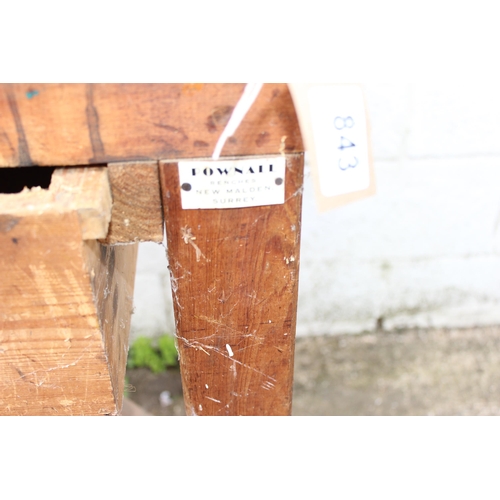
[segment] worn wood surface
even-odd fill
[[[221,133],[243,91],[244,84],[0,84],[0,167],[39,165],[44,166],[91,165],[126,161],[205,157],[210,156]],[[222,151],[222,156],[276,154],[283,148],[287,152],[303,152],[303,146],[292,101],[286,84],[265,84],[244,121]]]
[[[51,189],[35,189],[14,195],[0,195],[0,269],[5,270],[0,285],[0,414],[117,414],[121,409],[137,245],[105,246],[98,242],[119,243],[149,239],[142,234],[158,234],[158,186],[155,191],[154,169],[143,162],[209,157],[243,90],[243,84],[0,84],[0,168],[26,166],[84,166],[54,173]],[[227,141],[221,156],[287,154],[286,203],[281,205],[243,209],[182,211],[180,205],[177,168],[162,161],[160,181],[169,237],[169,253],[181,364],[188,412],[192,414],[225,415],[290,415],[298,278],[303,146],[291,97],[286,84],[266,84],[234,136]],[[198,261],[193,246],[185,243],[182,228],[191,228],[204,257]],[[132,197],[136,215],[126,217],[126,206]],[[87,185],[81,169],[98,176]],[[137,174],[136,191],[130,180]],[[111,208],[111,191],[116,204]]]
[[[91,167],[89,168],[79,168],[57,169],[53,173],[50,185],[48,189],[37,187],[31,189],[25,188],[22,192],[14,194],[0,194],[0,216],[9,214],[19,216],[52,213],[76,212],[78,218],[82,239],[98,239],[106,237],[111,216],[111,208],[112,202],[110,186],[106,167]]]
[[[298,284],[300,227],[303,167],[303,155],[288,155],[285,183],[285,203],[280,205],[218,210],[181,210],[177,164],[160,162],[160,175],[167,233],[168,250],[180,361],[187,413],[199,415],[289,415],[291,411],[294,349]],[[194,242],[204,256],[197,258],[196,249],[182,237],[189,228],[195,238]]]
[[[91,280],[93,295],[108,364],[109,375],[111,380],[117,413],[122,409],[126,365],[128,352],[131,317],[133,310],[133,295],[138,248],[138,244],[106,246],[94,241],[86,241],[85,246],[86,260]]]
[[[104,168],[54,171],[53,182],[48,190],[36,188],[15,194],[0,194],[0,268],[2,272],[0,283],[0,415],[81,415],[116,414],[120,411],[125,363],[124,344],[127,338],[135,258],[135,251],[125,246],[117,248],[114,258],[107,250],[96,252],[99,245],[90,238],[86,244],[84,238],[104,237],[108,227],[101,228],[111,217],[109,186],[103,181],[108,178]],[[92,177],[93,192],[84,197],[86,182]],[[93,224],[87,225],[89,213]],[[96,218],[101,217],[100,223],[95,224]],[[119,296],[114,293],[120,287]]]
[[[108,172],[112,193],[113,202],[108,235],[104,241],[107,244],[112,244],[143,241],[163,242],[163,220],[157,162],[131,162],[129,163],[112,163],[108,165]]]
[[[51,184],[48,191],[53,194],[53,210],[76,211],[78,215],[83,239],[88,240],[103,238],[108,233],[111,216],[112,196],[106,167],[92,167],[90,168],[76,168],[56,169],[52,176]]]

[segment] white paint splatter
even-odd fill
[[[226,348],[228,353],[230,357],[232,357],[234,353],[233,352],[229,344],[226,344]]]

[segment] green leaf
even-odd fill
[[[161,357],[166,366],[177,366],[178,362],[178,353],[175,344],[175,338],[169,335],[163,335],[158,340],[158,345]]]
[[[154,373],[160,373],[170,366],[177,366],[178,362],[178,357],[177,350],[175,346],[175,339],[169,335],[164,335],[158,339],[158,346],[154,346],[152,339],[145,337],[138,337],[130,346],[127,363],[127,368],[131,369],[144,367],[148,368]]]

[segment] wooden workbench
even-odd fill
[[[242,124],[224,146],[221,158],[286,157],[285,203],[247,208],[182,210],[177,165],[180,160],[209,158],[244,88],[242,84],[5,84],[0,85],[0,344],[0,415],[115,415],[121,412],[138,241],[161,242],[166,227],[179,352],[187,413],[205,415],[287,415],[291,413],[293,362],[298,282],[303,163],[303,145],[292,101],[286,84],[265,84]]]

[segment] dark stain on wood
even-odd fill
[[[182,142],[190,138],[187,136],[182,128],[177,128],[172,126],[159,123],[153,123],[154,126],[157,127],[164,129],[177,135],[178,133],[181,138],[182,136]]]
[[[86,93],[87,101],[86,112],[87,123],[89,131],[89,135],[93,153],[93,157],[88,161],[91,163],[98,161],[102,161],[105,155],[104,146],[100,135],[99,124],[99,116],[93,101],[93,84],[87,84]]]
[[[212,115],[209,115],[206,122],[206,126],[209,132],[212,133],[216,132],[217,130],[217,128],[212,117]]]
[[[198,141],[194,141],[193,145],[197,148],[205,148],[209,146],[210,145],[207,142],[203,141],[196,140]]]
[[[100,255],[100,260],[103,267],[107,269],[106,282],[106,288],[113,280],[116,263],[116,258],[115,247],[101,244],[99,245]]]
[[[21,220],[19,217],[15,217],[10,215],[0,215],[0,232],[6,233],[13,229],[20,221]]]
[[[106,163],[117,161],[141,161],[150,160],[151,158],[147,156],[130,156],[126,157],[109,155],[106,154],[104,144],[102,140],[99,125],[99,115],[97,109],[94,104],[93,88],[93,84],[87,84],[86,91],[87,106],[86,107],[86,116],[93,156],[89,161],[90,164]]]
[[[0,143],[6,144],[9,150],[11,155],[14,156],[16,152],[14,147],[12,145],[7,134],[3,131],[1,131],[0,134]]]
[[[160,156],[165,156],[172,155],[177,156],[183,153],[182,152],[182,151],[178,149],[172,144],[165,139],[161,137],[152,137],[149,142],[155,143],[159,143],[163,144]],[[147,160],[151,160],[151,158],[147,158]]]
[[[263,146],[265,144],[269,141],[270,135],[267,131],[265,132],[261,132],[258,136],[255,142],[255,144],[259,147]]]
[[[113,246],[109,246],[108,249],[108,260],[109,258],[108,265],[108,282],[112,282],[116,265],[116,256],[115,247]]]
[[[214,121],[217,126],[226,126],[232,114],[234,107],[232,106],[220,106],[215,108],[212,112],[212,116]]]
[[[105,265],[106,261],[107,247],[103,245],[100,245],[99,249],[100,253],[100,260],[103,265]]]
[[[206,126],[209,132],[212,133],[216,132],[220,128],[225,127],[229,120],[235,107],[231,106],[218,106],[212,110],[211,114],[207,118]]]
[[[118,308],[118,299],[119,297],[118,288],[119,287],[115,286],[113,294],[112,308],[113,310],[113,322],[114,322],[117,316]]]
[[[25,134],[15,97],[12,91],[7,87],[6,93],[9,106],[14,119],[16,129],[18,137],[18,155],[20,164],[28,166],[34,165],[31,159],[28,143]]]

